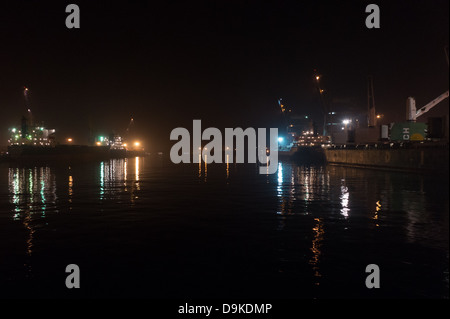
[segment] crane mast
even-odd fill
[[[375,127],[376,125],[376,117],[375,104],[374,93],[373,84],[373,80],[372,76],[369,76],[368,79],[368,118],[367,116],[368,122],[368,127]]]

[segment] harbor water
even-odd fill
[[[151,156],[93,162],[37,166],[0,163],[0,297],[5,298],[79,298],[132,297],[151,298],[379,298],[448,298],[449,284],[448,270],[449,234],[448,176],[406,173],[334,166],[304,166],[288,162],[280,162],[276,174],[259,174],[259,168],[253,164],[173,164],[168,157]],[[68,289],[65,284],[67,276],[66,266],[75,263],[80,269],[80,289]],[[380,288],[366,288],[366,266],[375,263],[379,268]]]

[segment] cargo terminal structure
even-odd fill
[[[325,97],[326,92],[321,85],[322,74],[314,73],[314,80],[322,106],[323,122],[323,131],[321,135],[314,122],[305,115],[302,119],[301,125],[296,125],[294,117],[290,108],[285,106],[280,98],[279,104],[284,120],[286,135],[279,139],[279,157],[305,164],[325,164],[395,170],[418,171],[448,171],[449,149],[448,122],[449,124],[448,108],[442,102],[449,97],[449,90],[446,91],[421,107],[416,107],[416,101],[414,97],[407,97],[406,102],[406,115],[404,121],[388,122],[383,115],[376,112],[372,77],[368,75],[367,96],[367,111],[361,112],[358,104],[351,99],[335,98],[331,100]],[[440,104],[445,107],[434,108]]]

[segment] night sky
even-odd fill
[[[314,116],[320,121],[320,105],[313,81],[313,70],[317,68],[323,76],[323,85],[330,98],[351,99],[364,112],[367,107],[367,75],[373,75],[377,113],[383,113],[388,121],[404,121],[406,97],[415,96],[419,108],[448,89],[448,66],[444,51],[449,39],[449,0],[414,1],[198,1],[122,2],[94,1],[33,1],[13,0],[0,3],[0,145],[7,145],[8,128],[17,125],[25,108],[23,86],[29,87],[30,106],[36,119],[57,130],[61,139],[72,135],[81,145],[88,142],[89,125],[97,132],[124,132],[132,115],[149,151],[167,151],[174,142],[169,140],[170,131],[179,125],[192,130],[192,119],[202,119],[202,127],[280,127],[279,109],[277,101],[280,97],[297,112]],[[365,8],[368,3],[377,3],[381,11],[381,29],[367,29]],[[65,8],[72,2],[80,6],[81,29],[67,29]],[[432,112],[448,112],[448,99]]]

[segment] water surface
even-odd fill
[[[448,176],[435,176],[327,166],[311,167],[281,162],[275,175],[260,175],[257,166],[240,164],[187,164],[175,165],[163,157],[151,156],[143,158],[120,159],[101,162],[42,166],[16,166],[2,162],[0,171],[0,296],[33,298],[54,297],[124,297],[173,298],[230,297],[255,298],[448,298]],[[81,268],[80,289],[66,289],[67,264],[76,264]],[[368,289],[365,284],[367,264],[377,264],[380,269],[380,289]]]

